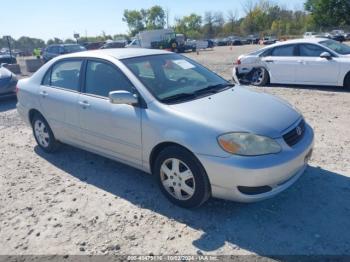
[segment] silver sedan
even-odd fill
[[[301,114],[287,103],[273,96],[252,91],[240,86],[234,85],[197,63],[183,56],[160,50],[132,49],[112,49],[77,53],[58,57],[47,63],[29,79],[20,80],[18,87],[18,111],[25,121],[32,126],[35,139],[42,150],[52,152],[58,148],[60,143],[66,143],[127,164],[154,175],[164,195],[171,201],[183,207],[196,207],[205,202],[210,196],[234,201],[249,202],[265,199],[273,196],[289,187],[303,174],[312,151],[313,143],[313,131]]]

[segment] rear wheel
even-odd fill
[[[172,146],[163,150],[157,157],[153,171],[157,179],[162,192],[171,202],[182,207],[189,208],[197,207],[203,204],[210,196],[210,187],[208,178],[204,169],[200,163],[193,154],[183,148],[176,146]]]
[[[269,80],[269,75],[266,69],[262,67],[258,67],[260,68],[254,68],[251,74],[251,84],[255,86],[263,86],[267,84]]]
[[[55,138],[51,129],[44,117],[39,114],[35,114],[32,120],[32,126],[35,139],[40,148],[49,153],[56,151],[59,145],[59,143]]]
[[[346,76],[344,80],[344,88],[345,88],[350,91],[350,71]]]

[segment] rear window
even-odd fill
[[[79,83],[82,61],[78,60],[71,60],[73,61],[67,60],[69,61],[63,61],[56,64],[54,66],[51,71],[51,75],[50,84],[52,86],[68,89],[68,90],[79,91]],[[45,79],[44,78],[44,82],[49,80]]]
[[[271,55],[272,56],[294,56],[294,53],[295,45],[285,45],[287,46],[282,46],[276,47],[272,50]]]

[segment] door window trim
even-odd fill
[[[332,57],[337,57],[333,52],[320,45],[312,43],[298,43],[297,48],[297,56],[300,57],[320,57],[318,56],[301,56],[300,53],[300,46],[303,45],[312,45],[320,48],[324,50],[324,52],[326,52],[330,53]]]
[[[265,52],[269,54],[266,56],[278,57],[294,57],[298,56],[298,51],[299,49],[297,44],[291,43],[292,44],[281,45],[274,47],[269,50],[269,52]],[[288,47],[290,46],[294,46],[293,51],[293,55],[291,55],[285,56],[287,55],[281,56],[275,56],[272,54],[275,49],[283,47]]]
[[[57,61],[52,64],[49,68],[44,75],[44,76],[41,81],[41,85],[44,86],[48,87],[62,90],[67,91],[74,93],[81,93],[82,91],[82,75],[84,67],[85,61],[87,59],[79,57],[75,57],[73,58],[64,58]],[[77,61],[81,62],[79,77],[78,90],[66,89],[68,88],[53,86],[55,85],[51,85],[52,72],[54,67],[58,64],[62,63],[63,62],[69,62],[71,61]],[[49,81],[49,85],[45,85],[44,83],[45,77],[46,79],[47,74],[50,74]]]
[[[125,74],[118,66],[111,62],[107,60],[99,58],[89,57],[85,59],[82,70],[84,70],[83,71],[81,75],[82,80],[81,85],[81,94],[84,95],[96,98],[107,100],[109,101],[109,97],[101,96],[93,94],[87,93],[86,92],[86,78],[87,66],[89,61],[94,62],[103,63],[107,64],[111,66],[118,71],[125,77],[126,81],[130,83],[130,85],[137,96],[138,96],[139,102],[137,106],[143,108],[147,108],[147,105],[140,93],[135,86]]]

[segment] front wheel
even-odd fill
[[[251,84],[255,86],[263,86],[267,84],[269,80],[269,75],[266,69],[262,67],[258,67],[260,68],[254,68],[251,74]]]
[[[163,150],[157,157],[153,171],[156,176],[162,192],[171,202],[182,207],[189,208],[197,207],[203,204],[210,196],[210,187],[209,180],[203,167],[194,155],[185,149],[176,146],[172,146]]]
[[[55,138],[53,133],[49,125],[45,119],[39,114],[37,114],[33,117],[32,122],[32,126],[35,139],[40,148],[49,153],[56,151],[59,145],[59,143]]]

